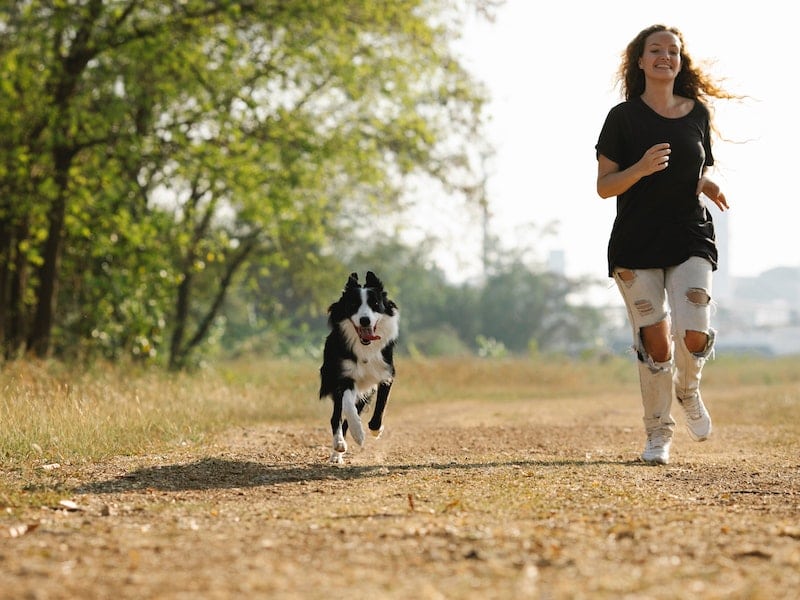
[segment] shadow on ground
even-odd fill
[[[418,470],[431,470],[454,471],[511,467],[516,468],[579,467],[607,464],[626,465],[642,465],[636,462],[601,460],[564,460],[548,461],[526,460],[501,462],[459,463],[455,462],[389,465],[350,465],[342,467],[316,463],[311,464],[271,465],[248,461],[213,458],[206,458],[195,462],[144,468],[107,480],[88,483],[73,490],[77,494],[117,493],[148,489],[155,489],[163,491],[179,491],[259,487],[301,482],[332,480],[348,480],[385,477],[393,474]]]

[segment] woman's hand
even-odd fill
[[[699,179],[696,192],[698,196],[702,193],[706,195],[710,200],[714,202],[721,211],[724,211],[729,208],[725,195],[721,191],[719,186],[711,180],[704,176]]]
[[[670,151],[670,144],[665,142],[654,145],[647,150],[639,161],[640,171],[643,176],[665,170],[668,166]]]

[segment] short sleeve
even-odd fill
[[[601,154],[618,164],[623,162],[624,149],[623,140],[624,139],[623,132],[622,105],[617,105],[609,111],[603,125],[595,148],[597,158]]]

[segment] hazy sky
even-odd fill
[[[710,70],[730,91],[752,97],[744,102],[716,102],[716,123],[727,140],[714,142],[716,165],[712,175],[724,190],[731,207],[724,218],[713,203],[710,211],[721,229],[727,219],[727,248],[722,248],[730,275],[751,276],[776,266],[800,266],[800,190],[794,176],[800,173],[800,121],[796,91],[800,55],[792,4],[769,0],[744,4],[721,1],[674,0],[663,4],[631,1],[583,2],[537,2],[533,0],[508,0],[493,23],[471,21],[461,46],[464,64],[488,87],[493,98],[489,134],[498,154],[490,164],[489,194],[492,205],[492,227],[511,245],[535,246],[537,254],[545,258],[550,250],[564,250],[567,274],[605,276],[606,244],[615,212],[615,199],[602,199],[595,193],[596,165],[594,146],[607,111],[621,99],[613,79],[626,44],[642,29],[656,22],[675,26],[682,30],[688,51],[696,63],[710,63]],[[479,250],[462,230],[450,233],[460,259],[450,267],[465,274]],[[557,234],[538,239],[518,227],[531,222],[540,227],[557,221]]]

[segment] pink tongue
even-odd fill
[[[362,339],[372,341],[381,339],[380,337],[372,332],[370,328],[366,327],[362,327],[364,328],[359,328],[359,334]]]

